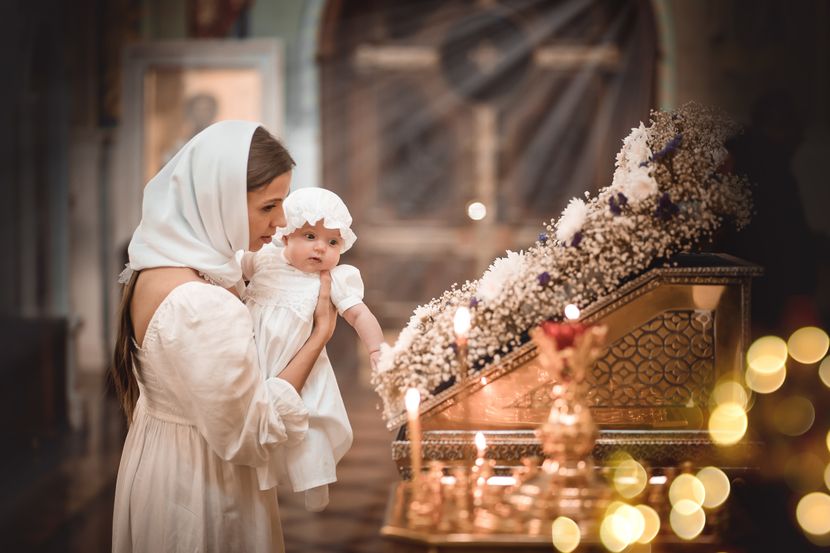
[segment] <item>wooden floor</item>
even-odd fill
[[[125,429],[115,400],[106,396],[101,383],[96,378],[83,383],[84,405],[83,429],[79,432],[69,432],[33,443],[16,453],[6,453],[0,467],[3,493],[0,499],[0,552],[71,552],[86,553],[110,551],[112,510],[116,475]],[[376,408],[377,396],[356,378],[341,380],[340,384],[355,434],[354,445],[338,467],[339,482],[332,486],[330,506],[323,513],[310,513],[304,510],[302,496],[280,492],[280,507],[287,551],[300,553],[371,552],[396,551],[395,544],[379,537],[379,531],[390,485],[399,478],[391,458],[390,444],[392,437],[385,427]]]

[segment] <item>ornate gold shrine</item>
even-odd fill
[[[706,427],[710,395],[717,381],[727,376],[740,377],[749,336],[750,279],[761,274],[760,268],[726,254],[679,255],[670,267],[654,268],[621,286],[617,291],[583,309],[581,322],[607,325],[609,346],[587,378],[590,388],[588,397],[594,419],[601,430],[592,455],[599,465],[618,449],[655,466],[676,466],[685,461],[714,463],[724,467],[746,467],[755,445],[747,440],[729,448],[716,448],[710,441]],[[420,405],[424,459],[450,462],[473,458],[473,433],[483,431],[488,443],[488,456],[504,469],[519,465],[522,458],[543,455],[534,431],[546,418],[551,408],[549,394],[553,379],[537,362],[535,345],[529,341],[496,364],[486,367],[476,377],[451,387]],[[409,444],[405,429],[405,413],[389,421],[388,428],[401,427],[392,447],[393,456],[403,477],[409,476]]]

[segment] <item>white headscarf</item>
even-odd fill
[[[322,220],[325,228],[339,230],[342,239],[341,254],[352,247],[357,237],[350,227],[352,223],[352,218],[346,205],[337,194],[327,189],[312,187],[298,189],[289,194],[283,204],[286,220],[286,226],[276,229],[275,237],[278,242],[285,236],[289,235],[306,224],[313,225]]]
[[[188,267],[196,270],[210,281],[225,287],[234,286],[243,275],[235,253],[249,248],[249,231],[247,211],[247,162],[253,133],[261,123],[229,120],[215,123],[194,136],[160,171],[145,187],[142,208],[142,220],[134,233],[128,248],[129,262],[119,281],[128,280],[133,271],[157,267]]]

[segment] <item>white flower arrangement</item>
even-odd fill
[[[520,275],[523,268],[524,260],[524,252],[515,252],[508,250],[506,257],[498,258],[493,262],[478,282],[476,290],[477,296],[482,299],[488,301],[494,301],[502,291],[507,283],[513,278]]]
[[[494,362],[526,340],[528,330],[546,319],[559,319],[566,304],[573,303],[583,308],[614,291],[621,282],[680,252],[689,251],[708,240],[727,218],[741,228],[749,222],[751,198],[746,178],[724,171],[722,165],[728,155],[724,144],[739,129],[717,111],[690,102],[673,112],[653,112],[649,127],[641,123],[623,142],[617,161],[612,184],[587,201],[573,198],[558,221],[551,221],[537,241],[524,252],[509,252],[495,261],[480,279],[455,286],[425,306],[419,306],[393,346],[383,348],[372,381],[383,402],[383,416],[388,420],[403,411],[403,394],[408,387],[416,387],[425,398],[452,384],[457,373],[453,317],[457,307],[470,307],[473,322],[468,337],[469,372],[477,371]]]
[[[582,199],[574,198],[569,201],[568,206],[564,209],[560,218],[556,225],[556,239],[563,243],[571,243],[575,237],[581,230],[588,216],[588,207]]]

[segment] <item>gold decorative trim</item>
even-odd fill
[[[722,258],[742,265],[738,266],[720,267],[662,267],[652,269],[615,290],[612,294],[599,298],[583,309],[581,320],[587,323],[595,323],[626,305],[663,285],[689,285],[736,286],[740,287],[743,330],[742,339],[746,345],[749,322],[749,278],[763,274],[763,270],[757,266],[745,264],[736,258],[725,254],[717,254]],[[420,417],[436,415],[464,400],[482,388],[481,377],[486,377],[487,385],[518,368],[536,357],[536,347],[532,342],[528,342],[505,355],[498,363],[487,365],[473,377],[468,377],[464,382],[455,384],[424,401],[420,408]],[[406,424],[406,413],[402,412],[387,422],[387,429],[393,430]]]

